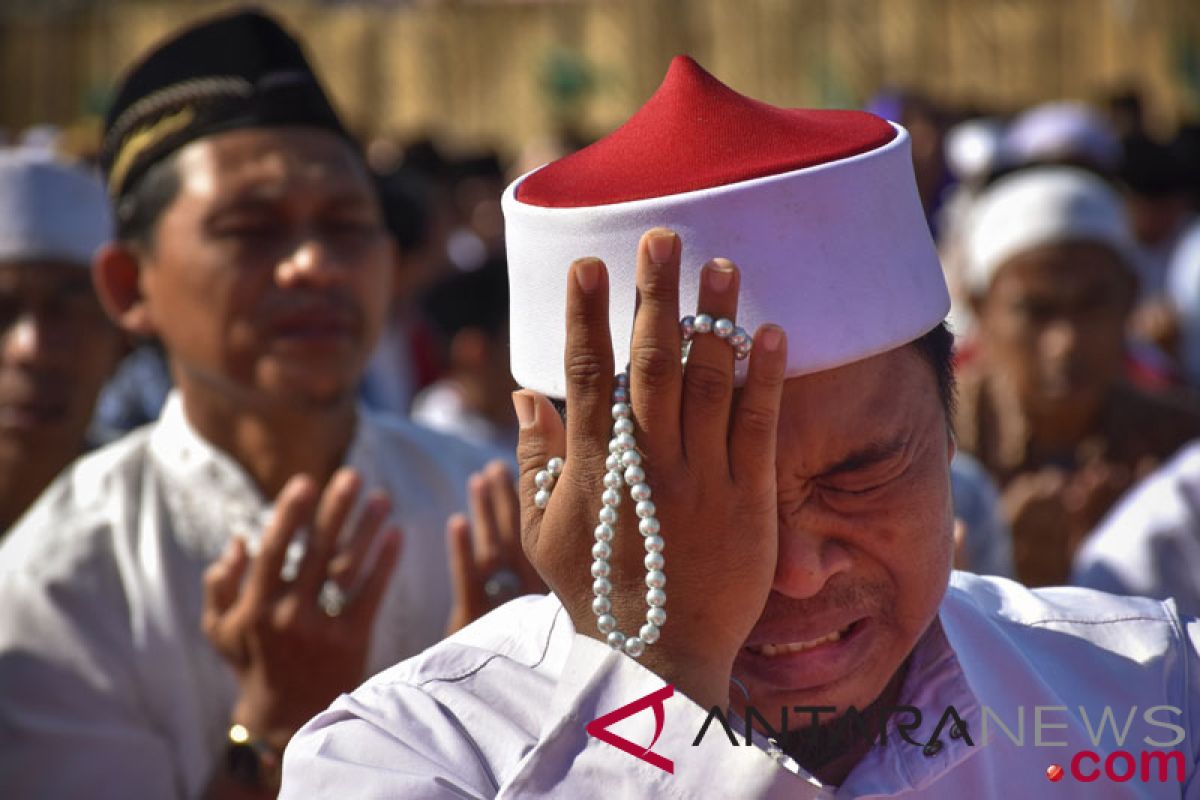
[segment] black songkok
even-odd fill
[[[243,11],[211,19],[189,28],[157,47],[133,68],[122,83],[106,119],[101,161],[111,197],[118,201],[152,165],[189,142],[208,135],[241,128],[295,125],[322,127],[350,139],[299,45],[277,22],[257,11]]]

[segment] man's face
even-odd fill
[[[386,314],[395,255],[392,242],[385,232],[376,196],[363,165],[348,145],[332,133],[306,128],[244,129],[208,137],[183,148],[176,157],[181,190],[161,217],[140,276],[153,326],[165,341],[184,396],[200,388],[243,402],[325,406],[349,401]]]
[[[61,466],[79,454],[97,395],[116,362],[121,346],[118,332],[106,318],[92,287],[88,269],[82,265],[51,262],[0,263],[0,424],[0,459],[19,462],[23,468],[32,467],[34,461]]]
[[[1071,242],[1038,247],[1007,260],[997,271],[991,287],[979,306],[982,337],[989,366],[997,377],[1013,385],[1026,412],[1048,415],[1072,410],[1078,414],[1097,407],[1120,375],[1123,355],[1125,322],[1134,292],[1133,280],[1111,249],[1097,243]]]
[[[847,366],[785,381],[777,457],[779,545],[777,570],[766,607],[735,663],[735,677],[745,685],[751,703],[770,719],[783,706],[833,706],[842,714],[850,705],[862,710],[879,697],[934,617],[947,585],[952,553],[952,522],[948,470],[952,446],[933,371],[913,347],[905,347]]]

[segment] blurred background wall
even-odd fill
[[[346,117],[363,136],[430,137],[469,148],[489,145],[511,154],[520,144],[566,130],[591,138],[618,124],[652,92],[672,55],[686,51],[736,89],[776,104],[857,107],[885,86],[918,90],[946,106],[1003,113],[1044,99],[1067,97],[1093,100],[1124,86],[1141,90],[1151,126],[1166,130],[1200,110],[1200,3],[1195,0],[424,0],[277,0],[258,4],[277,12],[301,34]],[[13,131],[46,121],[67,127],[82,149],[94,137],[114,79],[139,53],[173,27],[235,3],[190,0],[0,0],[0,127]]]

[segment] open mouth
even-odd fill
[[[769,643],[747,647],[748,651],[756,655],[767,657],[777,657],[812,650],[821,646],[835,643],[849,636],[859,624],[858,620],[840,629],[832,632],[824,636],[807,641],[780,643]]]

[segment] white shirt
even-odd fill
[[[202,440],[187,422],[178,395],[171,396],[160,420],[75,463],[55,481],[0,546],[0,798],[186,798],[200,795],[223,749],[237,687],[234,674],[201,633],[202,573],[236,533],[247,536],[253,549],[271,510],[243,470],[226,455]],[[451,603],[444,529],[446,516],[465,507],[465,480],[482,462],[475,448],[399,420],[362,415],[346,463],[362,472],[365,488],[386,488],[394,502],[393,519],[404,532],[402,556],[376,618],[369,659],[372,674],[441,639]]]
[[[515,453],[518,442],[516,421],[506,430],[467,406],[458,385],[451,379],[441,379],[420,392],[413,398],[411,416],[414,421],[428,428],[452,435],[495,453],[495,457],[507,460],[512,467],[516,468]]]
[[[515,600],[422,654],[379,675],[303,727],[285,753],[282,798],[600,798],[836,798],[849,797],[962,798],[1200,798],[1200,781],[1195,776],[1200,727],[1200,622],[1182,622],[1171,605],[1068,588],[1032,591],[1007,580],[955,572],[936,621],[914,650],[901,698],[924,712],[924,721],[912,736],[928,746],[912,746],[892,736],[887,747],[873,747],[840,787],[823,786],[788,759],[760,746],[732,746],[715,721],[698,746],[692,746],[708,713],[678,692],[664,702],[665,724],[652,750],[675,763],[673,775],[586,734],[586,723],[663,687],[663,681],[634,660],[576,632],[554,596]],[[1049,782],[1045,770],[1054,762],[1069,770],[1076,752],[1120,750],[1107,729],[1093,746],[1079,708],[1097,730],[1106,703],[1123,726],[1131,708],[1137,707],[1124,747],[1139,757],[1145,737],[1167,743],[1172,733],[1144,723],[1143,710],[1156,704],[1180,709],[1179,716],[1162,716],[1186,732],[1178,747],[1187,782],[1111,782],[1102,770],[1096,783],[1078,782],[1072,771],[1056,785]],[[653,716],[643,711],[611,729],[644,747],[653,740]],[[929,746],[936,723],[951,704],[966,722],[973,744],[942,729],[939,746]],[[1024,708],[1024,745],[1017,745],[996,726],[997,718],[1018,736],[1019,708]],[[1058,707],[1040,712],[1042,748],[1034,746],[1036,707]],[[981,731],[985,706],[992,710],[986,745]],[[1096,765],[1081,755],[1080,775],[1090,777]]]
[[[1172,597],[1183,614],[1200,615],[1200,441],[1187,447],[1131,490],[1103,520],[1078,551],[1074,560],[1071,583],[1123,595],[1139,595],[1163,599]]]
[[[976,459],[963,451],[957,451],[951,462],[950,471],[952,497],[955,516],[964,522],[966,533],[965,550],[968,570],[975,573],[1010,578],[1015,577],[1011,532],[1001,511],[999,494],[995,483]]]

